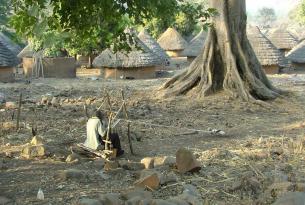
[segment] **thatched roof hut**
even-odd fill
[[[15,67],[18,63],[18,61],[16,57],[12,51],[6,47],[6,45],[0,41],[0,82],[12,82],[14,79],[14,65]]]
[[[305,40],[304,40],[295,47],[286,55],[287,59],[291,62],[292,68],[296,71],[305,71]]]
[[[151,78],[155,77],[155,72],[157,67],[161,66],[164,62],[164,60],[151,51],[141,40],[134,36],[134,38],[136,45],[130,46],[132,47],[132,51],[128,53],[120,52],[114,53],[109,49],[104,50],[99,56],[94,59],[93,64],[94,67],[99,67],[104,68],[105,72],[105,78],[134,78],[136,79]]]
[[[16,57],[21,50],[21,47],[12,41],[11,39],[1,32],[0,33],[0,40],[4,46],[6,46]]]
[[[274,74],[279,73],[280,66],[283,64],[283,57],[281,53],[271,42],[265,35],[261,33],[260,29],[257,27],[248,27],[247,31],[247,35],[251,45],[256,55],[262,66],[267,74]]]
[[[22,50],[21,50],[17,56],[18,56],[18,58],[33,57],[33,56],[35,52],[30,44],[29,44]]]
[[[192,61],[192,60],[198,56],[203,48],[206,38],[206,32],[202,29],[199,34],[198,34],[192,39],[190,43],[185,50],[184,50],[182,55],[188,57],[188,60]]]
[[[297,45],[298,41],[288,30],[280,28],[278,28],[273,31],[268,33],[268,36],[267,36],[274,45],[280,50],[287,52]]]
[[[168,28],[160,37],[157,42],[159,43],[162,48],[166,51],[169,56],[173,57],[177,57],[182,56],[182,52],[188,45],[187,41],[173,28]]]
[[[150,35],[146,29],[144,29],[138,34],[138,38],[156,55],[163,59],[165,64],[167,64],[169,57],[167,54],[161,47],[154,38]]]

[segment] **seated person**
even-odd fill
[[[103,115],[101,111],[96,111],[96,112],[93,117],[88,120],[87,125],[87,138],[84,144],[85,146],[94,150],[104,150],[105,143],[103,142],[103,138],[105,141],[107,133],[107,128],[106,124],[103,120]],[[112,143],[112,147],[117,150],[117,156],[121,156],[124,152],[125,151],[121,149],[121,146],[119,136],[117,133],[110,133],[109,138],[110,136],[110,140]]]

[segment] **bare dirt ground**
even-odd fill
[[[100,105],[106,89],[110,91],[113,107],[118,111],[121,101],[121,89],[125,90],[131,120],[133,121],[131,128],[136,156],[130,155],[126,138],[126,122],[119,123],[118,128],[126,154],[123,158],[135,161],[151,156],[174,156],[178,148],[185,147],[193,151],[202,164],[202,169],[199,173],[182,175],[172,170],[179,178],[178,182],[172,185],[163,186],[153,193],[154,197],[163,199],[180,194],[183,184],[192,184],[200,190],[203,204],[271,204],[274,200],[287,191],[305,191],[304,137],[305,119],[305,76],[279,75],[270,77],[277,87],[290,91],[288,96],[269,102],[270,106],[264,107],[230,99],[222,93],[203,99],[197,99],[191,96],[179,97],[171,99],[159,99],[156,93],[157,89],[166,79],[127,81],[118,81],[66,79],[39,79],[27,84],[23,81],[11,84],[0,84],[0,93],[4,93],[9,101],[17,102],[21,91],[24,97],[21,115],[21,127],[31,126],[35,121],[38,129],[38,135],[44,139],[45,143],[50,149],[51,154],[45,158],[27,160],[20,157],[20,149],[32,139],[31,131],[23,127],[18,133],[13,129],[0,129],[0,184],[0,196],[11,198],[17,204],[75,204],[81,196],[95,198],[98,194],[111,192],[119,193],[132,188],[137,174],[126,170],[110,173],[111,179],[106,179],[101,176],[102,167],[97,159],[85,158],[76,163],[66,163],[64,158],[71,153],[70,147],[85,140],[86,122],[83,106],[86,101],[91,103],[89,110],[91,111]],[[56,179],[58,171],[74,168],[86,172],[86,177],[65,181]],[[62,103],[58,107],[38,105],[43,96],[56,96]],[[0,113],[0,123],[11,121],[13,110],[2,109]],[[210,128],[225,131],[225,136],[212,135],[199,131],[195,132],[191,129],[206,131]],[[45,195],[45,201],[39,201],[35,198],[40,187]],[[109,109],[104,105],[103,109]]]

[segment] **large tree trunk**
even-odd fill
[[[210,0],[210,6],[216,8],[219,14],[212,18],[213,24],[209,30],[207,39],[204,48],[201,53],[194,61],[187,70],[168,81],[163,87],[162,91],[165,96],[174,95],[181,95],[193,90],[202,95],[206,96],[222,90],[228,91],[232,96],[241,98],[247,101],[254,100],[264,100],[273,99],[280,95],[280,91],[273,87],[266,76],[247,38],[246,31],[247,21],[245,0]]]

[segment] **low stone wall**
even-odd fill
[[[275,74],[279,74],[279,71],[280,69],[278,65],[272,65],[268,66],[262,66],[266,74],[271,74],[269,75]]]
[[[151,79],[156,77],[156,67],[146,67],[144,68],[104,68],[104,78],[109,79],[107,78],[114,79]]]
[[[15,69],[12,67],[0,67],[0,82],[8,83],[10,82],[14,82],[15,78],[14,80],[14,73]]]
[[[86,69],[82,68],[77,68],[76,71],[76,77],[80,78],[84,78],[99,77],[104,77],[104,74],[103,69],[97,68]]]
[[[75,78],[76,76],[76,62],[74,58],[71,58],[60,57],[56,58],[43,58],[44,73],[44,77],[49,78]],[[33,58],[29,58],[25,57],[27,58],[23,58],[23,63],[24,75],[27,77],[31,77],[32,75],[34,60]]]

